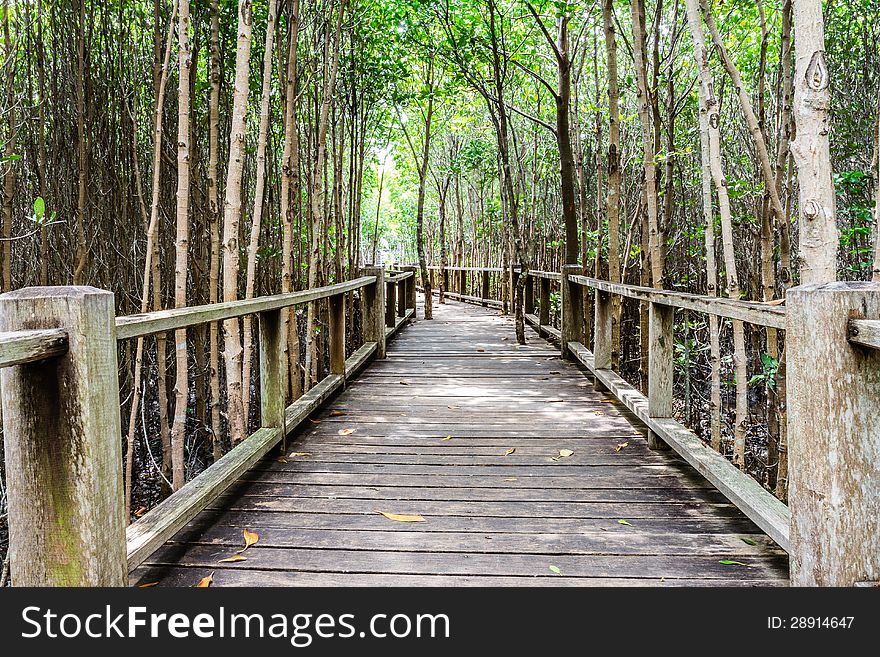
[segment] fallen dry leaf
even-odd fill
[[[760,302],[765,305],[772,306],[777,306],[781,305],[785,303],[785,298],[780,298],[782,299],[777,299],[769,301],[764,302]]]
[[[595,410],[597,411],[594,411],[594,415],[598,416],[602,416],[605,415],[604,411],[599,410]]]
[[[135,517],[139,518],[145,514],[147,510],[148,509],[144,506],[139,506],[133,513]]]
[[[288,455],[291,458],[303,457],[311,455],[310,453],[302,452],[293,452]]]
[[[510,448],[505,452],[504,456],[508,456],[513,454],[516,452],[516,448]]]
[[[218,564],[219,563],[236,562],[247,560],[247,558],[240,554],[236,554],[229,557],[219,560]]]
[[[399,522],[425,522],[424,517],[418,514],[402,514],[380,511],[377,513],[379,513],[388,519]]]
[[[553,461],[559,461],[560,459],[569,457],[574,454],[573,450],[567,449],[560,449],[558,455],[550,458]]]
[[[348,413],[342,411],[334,410],[329,413],[329,416],[333,417],[344,416]]]
[[[315,419],[309,418],[309,421],[314,424],[320,424],[321,422],[321,420],[319,419]]]
[[[485,349],[481,348],[477,348],[476,351],[479,352],[485,352]]]
[[[205,588],[210,587],[213,582],[213,571],[211,574],[201,579],[197,585],[196,584],[196,588]]]
[[[340,435],[345,436],[350,435],[356,432],[356,428],[345,428],[338,431],[338,435]]]
[[[448,405],[447,408],[451,410],[456,410],[460,408],[457,406]]]
[[[627,447],[628,447],[628,442],[624,442],[616,445],[615,450],[615,452],[619,452],[623,449]]]
[[[616,401],[613,399],[604,399],[600,400],[600,403],[613,403]]]
[[[402,385],[406,386],[410,384],[406,383],[408,382],[400,381],[399,384]]]
[[[452,436],[450,435],[442,439],[442,441],[448,441],[452,440]]]
[[[284,458],[277,458],[276,461],[280,463],[288,463],[288,460]]]
[[[519,479],[516,477],[507,477],[509,478],[505,478],[504,481],[513,482],[511,481],[516,481]]]
[[[628,526],[633,526],[629,522],[623,519],[619,519],[617,522],[619,523],[617,524]]]
[[[242,552],[258,542],[259,540],[259,534],[250,530],[245,528],[243,531],[243,536],[245,541],[245,545],[243,549],[238,552]]]
[[[152,582],[139,585],[138,587],[141,588],[148,588],[157,586],[159,583],[157,580],[156,582]]]

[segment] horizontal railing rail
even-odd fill
[[[569,275],[568,280],[577,284],[620,296],[704,313],[750,323],[756,325],[780,329],[785,329],[785,306],[772,306],[765,303],[743,301],[718,297],[615,283],[579,275]]]
[[[446,266],[441,269],[448,271],[482,272],[501,273],[505,269],[498,267],[489,267],[467,266]],[[438,265],[430,265],[425,268],[429,271],[439,271],[442,267]]]
[[[25,330],[0,333],[0,368],[23,364],[60,356],[67,352],[68,346],[68,335],[64,329],[45,329],[41,330]]]
[[[346,293],[362,288],[375,282],[376,276],[365,276],[354,280],[317,288],[294,292],[199,306],[185,307],[120,317],[116,319],[117,339],[123,340],[172,331],[197,325],[233,319],[247,315],[273,311]]]
[[[880,320],[854,319],[849,319],[848,326],[848,338],[851,343],[866,347],[873,349],[880,349]]]

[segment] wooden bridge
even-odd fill
[[[0,296],[0,358],[10,515],[10,551],[15,585],[193,585],[212,572],[214,585],[771,585],[794,584],[868,585],[880,579],[878,460],[880,434],[880,285],[840,284],[790,290],[786,308],[608,283],[583,276],[574,268],[528,274],[529,345],[516,345],[511,319],[495,311],[488,281],[508,274],[498,269],[452,268],[456,302],[436,307],[434,321],[417,321],[414,267],[387,276],[381,268],[366,268],[359,279],[315,290],[114,319],[112,294],[89,288],[34,288]],[[262,428],[127,529],[122,505],[116,341],[247,315],[259,315]],[[790,499],[788,507],[672,418],[672,320],[676,307],[787,330]],[[318,385],[285,409],[281,326],[286,308],[324,298],[330,304],[330,372]],[[645,397],[610,369],[611,295],[636,298],[650,307],[650,389]],[[363,314],[364,345],[346,349],[346,297],[357,290]],[[595,290],[593,343],[583,345],[583,289]],[[548,321],[550,286],[559,288],[561,322],[557,330]],[[259,541],[240,555],[243,529],[259,533]]]

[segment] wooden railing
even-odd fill
[[[596,388],[610,391],[648,426],[650,448],[671,447],[790,554],[793,585],[876,585],[880,579],[880,339],[880,283],[838,283],[789,289],[784,307],[609,282],[582,275],[579,266],[567,266],[560,272],[528,271],[539,284],[538,315],[531,284],[526,286],[525,317],[542,335],[556,339],[565,358],[579,362],[593,374]],[[787,369],[787,414],[789,501],[786,505],[676,420],[673,416],[674,313],[677,308],[786,331]],[[648,304],[648,395],[644,395],[612,370],[612,297],[616,295]],[[582,343],[584,289],[593,290],[594,324],[592,350]],[[551,326],[551,285],[559,285],[559,329]]]
[[[443,283],[444,294],[452,299],[465,302],[476,303],[484,306],[501,307],[503,301],[492,296],[493,289],[498,291],[504,283],[503,278],[504,269],[491,267],[452,267],[427,266],[428,271],[432,279],[432,288],[438,295],[441,279]]]
[[[245,471],[287,437],[289,433],[373,357],[385,358],[385,341],[415,314],[415,282],[412,268],[386,277],[382,267],[366,267],[358,279],[309,290],[210,305],[177,309],[115,318],[113,293],[89,287],[28,288],[0,295],[0,377],[9,504],[9,551],[15,585],[126,585],[128,573],[228,488]],[[259,316],[261,427],[195,478],[126,528],[123,494],[117,349],[117,341],[251,315]],[[282,310],[321,299],[329,300],[329,374],[296,401],[286,407],[287,373],[282,357],[288,341],[282,326]],[[345,295],[359,289],[362,295],[364,344],[346,358]]]

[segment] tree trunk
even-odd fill
[[[608,73],[609,139],[607,160],[608,180],[606,202],[605,206],[608,225],[608,279],[613,282],[621,282],[620,255],[620,222],[619,205],[621,181],[620,160],[620,121],[616,34],[613,15],[613,0],[603,0],[602,8]],[[612,304],[612,368],[620,368],[620,336],[621,302],[620,297],[613,295]]]
[[[836,204],[829,149],[830,111],[830,79],[825,57],[824,28],[821,0],[795,0],[793,7],[793,23],[795,38],[795,66],[794,109],[796,136],[791,148],[798,170],[801,267],[801,285],[835,281],[837,277],[837,253],[839,238],[836,222]]]
[[[290,293],[294,288],[293,232],[293,215],[297,213],[300,186],[299,177],[299,138],[296,119],[296,113],[298,102],[296,97],[297,75],[297,51],[300,17],[300,0],[293,0],[290,12],[284,98],[284,141],[281,168],[282,275],[281,280],[281,293]],[[282,311],[282,322],[287,340],[286,354],[290,392],[294,400],[301,395],[301,379],[299,370],[300,346],[296,309],[290,308]]]
[[[720,141],[720,117],[718,101],[714,94],[714,83],[708,61],[708,54],[699,11],[698,0],[687,0],[686,4],[689,24],[694,43],[694,50],[698,68],[701,102],[701,113],[705,113],[708,130],[708,153],[711,176],[717,192],[721,223],[722,245],[729,298],[739,299],[740,291],[736,268],[731,212],[726,180],[722,168]],[[745,350],[745,337],[742,321],[733,321],[734,345],[734,363],[736,374],[736,414],[734,430],[734,446],[733,461],[740,468],[744,468],[747,412],[747,391],[748,377]]]
[[[270,108],[270,99],[277,0],[269,0],[264,52],[263,75],[260,106],[260,119],[257,143],[257,158],[256,185],[253,204],[253,213],[246,268],[245,298],[250,299],[254,294],[257,255],[261,228],[261,223],[266,181],[266,154]],[[251,396],[250,387],[253,351],[254,347],[252,324],[252,316],[248,315],[243,319],[245,344],[243,358],[244,418],[246,425],[249,421]]]
[[[229,156],[225,191],[223,237],[223,301],[234,301],[238,299],[239,247],[239,228],[242,204],[241,191],[246,142],[246,125],[249,85],[249,71],[252,25],[252,10],[250,0],[238,0],[238,20],[236,65],[230,133]],[[226,368],[227,412],[231,444],[236,445],[246,437],[246,423],[243,409],[242,354],[240,327],[237,319],[224,320],[224,356]]]
[[[179,0],[178,51],[179,85],[178,95],[177,204],[175,254],[175,308],[181,308],[187,306],[187,290],[190,188],[190,82],[192,55],[189,35],[190,25],[190,0]],[[174,334],[175,342],[176,377],[175,382],[175,409],[171,435],[172,445],[172,484],[175,491],[180,489],[185,483],[185,453],[186,423],[189,393],[187,329],[179,329]]]
[[[635,63],[638,99],[638,110],[642,131],[644,172],[649,252],[652,283],[655,288],[662,288],[664,284],[664,241],[658,221],[658,204],[653,125],[652,116],[650,111],[651,91],[648,86],[645,51],[644,0],[632,0],[633,28],[633,48]]]
[[[219,15],[219,0],[211,0],[211,40],[209,112],[209,154],[207,180],[208,214],[210,238],[209,288],[208,301],[213,304],[219,302],[219,290],[221,247],[220,241],[219,166],[219,113],[221,72],[220,68]],[[210,391],[212,456],[215,462],[222,456],[222,445],[219,364],[219,326],[216,321],[209,325],[209,383]]]
[[[309,263],[308,286],[312,288],[318,285],[319,270],[321,259],[320,239],[322,235],[321,225],[323,217],[322,207],[325,155],[329,112],[335,91],[340,49],[340,35],[342,20],[345,12],[347,0],[341,0],[337,15],[333,36],[333,50],[331,54],[329,19],[324,41],[323,72],[324,84],[321,97],[320,117],[317,126],[310,196],[311,240]],[[313,302],[308,305],[306,331],[306,345],[305,389],[309,390],[318,381],[318,342],[315,329],[317,316],[318,302]]]

